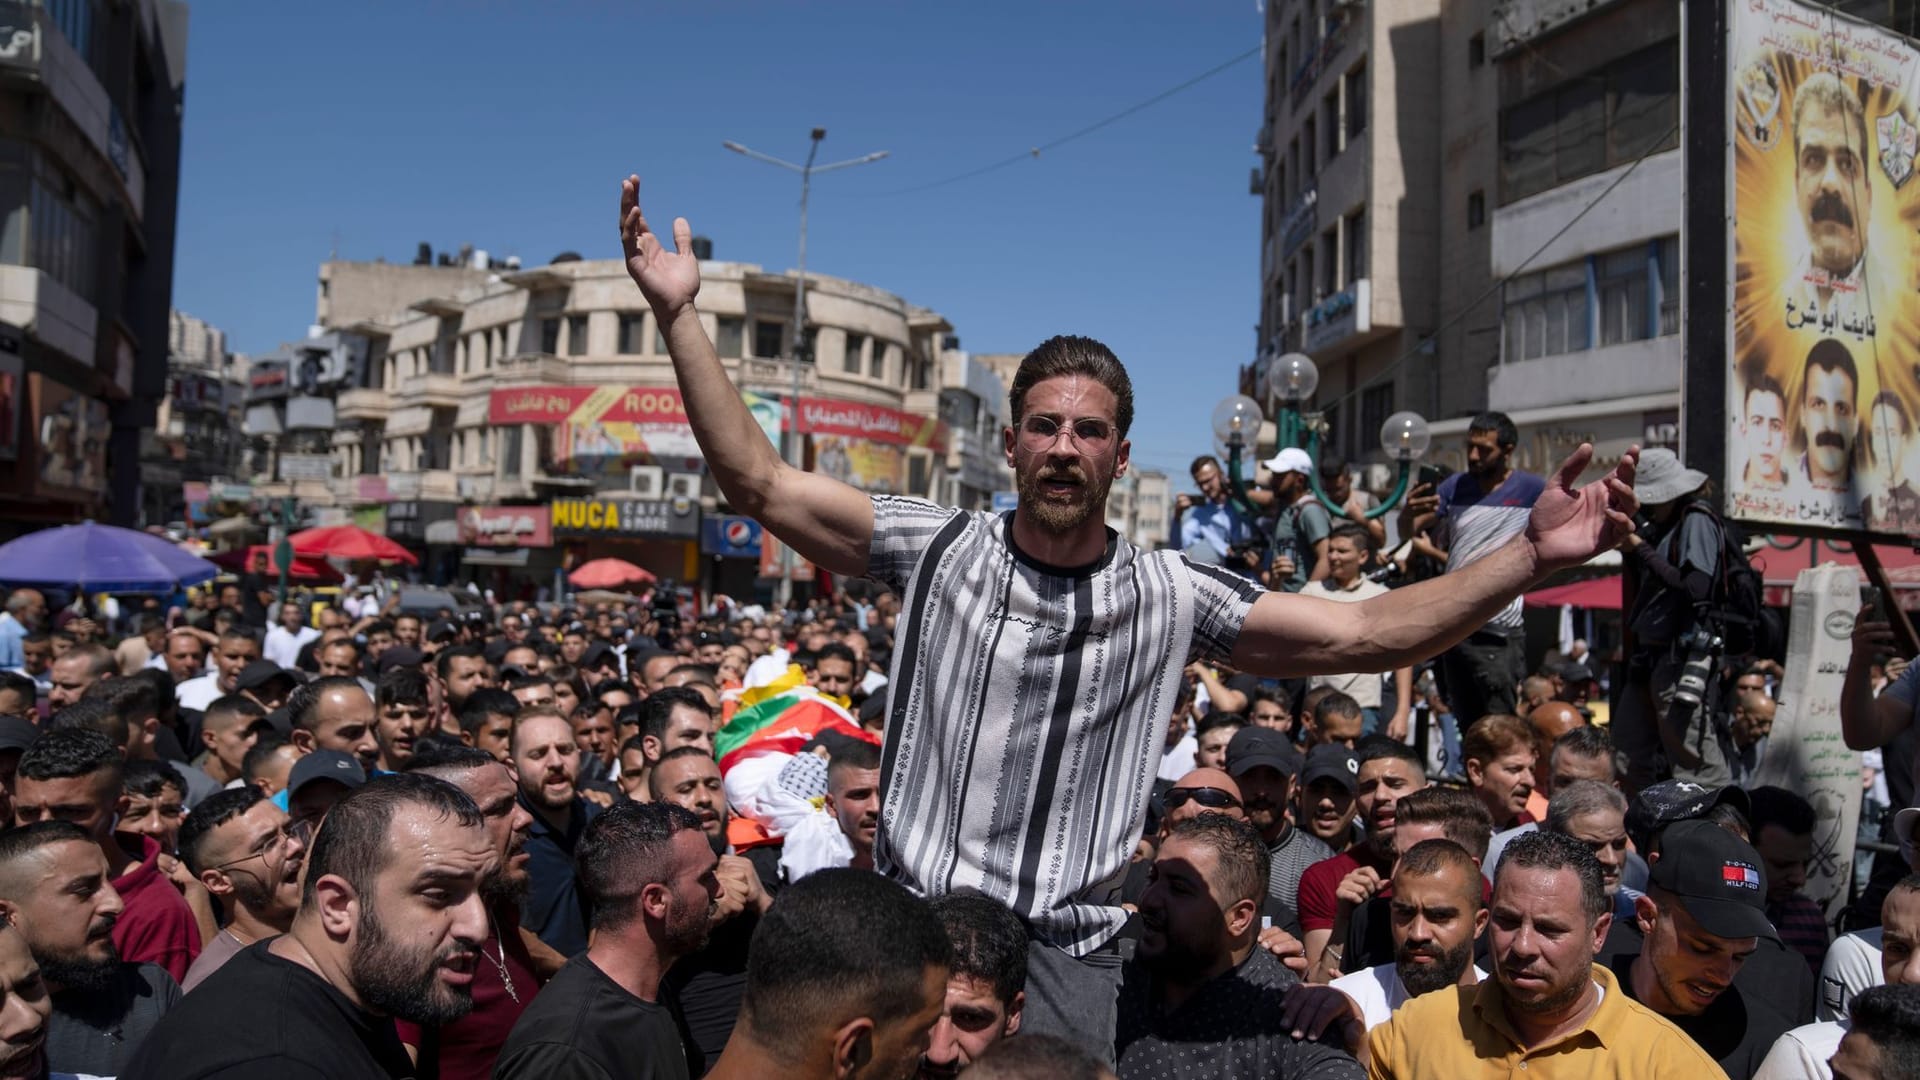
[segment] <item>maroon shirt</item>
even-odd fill
[[[490,909],[490,932],[482,946],[483,958],[478,961],[470,988],[475,1007],[464,1017],[452,1024],[426,1029],[406,1021],[395,1021],[401,1041],[419,1049],[418,1076],[446,1080],[485,1080],[493,1074],[496,1059],[513,1027],[541,985],[521,936],[518,910],[508,904]],[[514,995],[509,995],[498,964],[504,955],[504,966],[513,983]]]
[[[125,906],[111,934],[123,962],[155,964],[168,972],[176,982],[182,981],[202,946],[196,919],[178,889],[156,865],[161,849],[157,840],[142,836],[142,858],[128,867],[124,874],[110,882]]]

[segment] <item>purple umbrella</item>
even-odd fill
[[[166,540],[142,532],[88,522],[30,533],[0,546],[0,582],[17,586],[39,585],[75,588],[87,593],[163,593],[210,580],[222,571],[213,563],[184,551]]]

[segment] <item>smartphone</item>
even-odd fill
[[[1431,463],[1422,463],[1418,467],[1414,481],[1415,485],[1423,485],[1435,490],[1447,474],[1446,470],[1439,466]]]
[[[1886,616],[1882,604],[1882,594],[1878,587],[1870,585],[1860,587],[1861,603],[1867,610],[1866,620],[1876,622],[1885,621]]]

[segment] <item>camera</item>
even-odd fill
[[[1673,698],[1675,704],[1683,704],[1689,708],[1697,708],[1702,704],[1713,676],[1714,666],[1723,646],[1723,640],[1703,626],[1696,626],[1675,643],[1686,651],[1680,674],[1675,684]]]

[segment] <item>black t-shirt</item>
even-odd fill
[[[1299,940],[1305,940],[1297,911],[1278,898],[1268,894],[1264,899],[1261,912],[1263,927],[1277,927]],[[1152,862],[1141,861],[1129,864],[1122,881],[1121,890],[1121,902],[1137,905],[1149,883]],[[1140,930],[1138,916],[1130,917],[1123,928],[1122,935],[1137,938]]]
[[[271,953],[272,938],[243,949],[173,1008],[141,1047],[120,1080],[249,1080],[263,1076],[281,1080],[327,1080],[374,1077],[411,1078],[416,1072],[395,1032],[392,1019],[363,1011],[309,968]]]
[[[53,1010],[48,1023],[45,1048],[50,1069],[65,1073],[117,1076],[165,1015],[181,1001],[181,989],[164,969],[149,963],[121,963],[112,984],[95,994],[65,990],[52,995]]]
[[[530,1003],[501,1049],[494,1075],[495,1080],[689,1080],[688,1058],[669,1008],[635,997],[604,974],[584,953],[573,957]]]
[[[1719,1064],[1730,1080],[1749,1080],[1758,1070],[1776,1040],[1794,1025],[1763,1003],[1743,997],[1737,982],[1717,997],[1703,1013],[1690,1016],[1665,1015],[1667,1019],[1682,1031]],[[1630,971],[1637,954],[1617,954],[1609,964],[1624,994],[1636,1000]]]
[[[1733,984],[1747,1000],[1759,1002],[1771,1012],[1787,1019],[1790,1027],[1812,1023],[1817,985],[1814,974],[1803,956],[1770,939],[1761,938],[1754,953],[1736,974]],[[1642,950],[1644,938],[1632,921],[1615,919],[1595,963],[1611,966],[1616,955],[1635,956]]]
[[[757,913],[744,913],[713,928],[706,945],[700,951],[676,961],[663,980],[660,999],[670,1005],[679,1021],[682,1038],[687,1043],[690,1068],[697,1077],[716,1063],[735,1027],[745,986],[748,952],[751,936],[758,923]],[[778,868],[779,846],[763,846],[750,849],[742,856],[752,863],[766,893],[776,896],[781,885]]]

